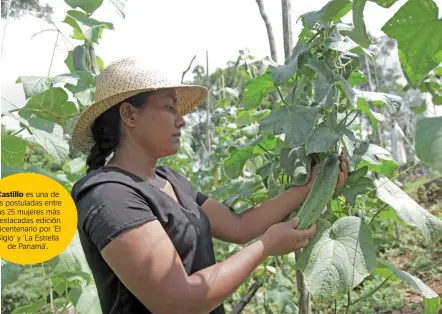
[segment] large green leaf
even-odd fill
[[[26,99],[43,92],[50,88],[52,84],[51,80],[47,77],[35,76],[20,76],[16,81],[16,83],[22,83],[25,96]]]
[[[341,75],[332,71],[327,65],[324,61],[319,60],[310,58],[307,63],[306,66],[312,69],[317,73],[318,77],[316,85],[316,99],[319,103],[324,102],[325,98],[333,97],[333,94],[330,96],[330,93],[334,91],[333,88],[335,84],[337,88],[339,85],[345,93],[351,104],[356,108],[356,101],[355,97],[356,95],[352,87],[349,82],[344,79]],[[326,100],[325,103],[330,104],[330,100]]]
[[[17,136],[6,135],[2,136],[1,145],[1,162],[10,165],[22,166],[24,163],[24,159],[26,152],[27,145],[27,141]]]
[[[275,273],[274,280],[267,293],[268,297],[276,304],[278,309],[278,313],[298,313],[298,309],[294,302],[295,297],[293,293],[294,285],[293,281],[288,278],[278,269]]]
[[[385,261],[378,261],[378,265],[376,269],[376,273],[381,276],[385,278],[390,277],[391,280],[401,280],[409,284],[415,289],[421,293],[424,298],[424,314],[438,314],[440,309],[440,298],[436,292],[429,287],[421,280],[417,277],[410,274],[402,270],[398,269],[391,264]]]
[[[308,28],[314,28],[315,24],[318,24],[323,27],[330,27],[332,21],[337,21],[343,17],[351,10],[352,6],[351,2],[348,0],[330,0],[321,10],[309,12],[304,14],[300,17],[303,21],[303,25]]]
[[[65,140],[63,136],[63,130],[61,126],[52,122],[47,120],[43,120],[39,118],[29,118],[28,121],[28,127],[31,131],[33,135],[29,140],[34,142],[40,145],[51,155],[54,160],[58,165],[62,165],[65,161],[69,152],[69,145]]]
[[[430,213],[422,207],[395,184],[387,178],[382,178],[375,181],[377,189],[376,192],[376,196],[381,200],[392,207],[396,212],[399,218],[406,223],[419,229],[422,233],[427,243],[432,243],[437,241],[442,235],[442,221]]]
[[[357,195],[362,195],[370,191],[375,188],[375,184],[371,178],[365,176],[368,170],[367,165],[353,172],[347,179],[344,186],[336,191],[336,193],[344,196],[349,204],[354,207],[356,202]]]
[[[270,70],[271,76],[275,86],[279,86],[285,83],[296,73],[298,65],[298,59],[300,54],[305,51],[307,47],[303,43],[295,46],[291,54],[287,64],[283,65],[276,66],[270,65]]]
[[[320,108],[318,107],[293,106],[289,107],[284,106],[274,110],[266,117],[260,121],[259,130],[265,133],[276,134],[286,133],[286,138],[285,140],[287,144],[292,147],[296,147],[304,144],[313,127],[317,114]]]
[[[102,37],[101,36],[103,29],[109,29],[113,30],[114,28],[112,23],[99,21],[90,17],[83,12],[75,10],[69,10],[65,19],[64,22],[70,25],[74,28],[74,39],[82,40],[86,39],[93,42],[98,44],[98,40]]]
[[[243,111],[239,113],[235,121],[235,123],[239,126],[246,126],[258,121],[267,116],[270,114],[271,110],[267,109],[264,110],[256,111],[255,110]]]
[[[99,314],[102,313],[97,291],[96,286],[78,286],[74,287],[68,292],[69,298],[72,302],[77,310],[81,313],[95,313]]]
[[[416,153],[417,157],[435,169],[442,170],[442,117],[427,117],[421,119],[416,123],[415,138],[415,145]]]
[[[79,79],[74,86],[74,84],[65,84],[65,88],[72,92],[81,105],[85,107],[90,105],[94,101],[95,95],[95,78],[90,72],[86,71],[79,71],[75,72],[79,77]]]
[[[328,221],[321,219],[317,222],[317,230],[308,247],[303,250],[298,261],[297,267],[303,272],[306,284],[314,300],[325,301],[339,298],[359,284],[370,274],[372,269],[376,266],[376,256],[370,230],[367,226],[360,218],[353,216],[339,218],[333,225]]]
[[[376,3],[380,6],[385,8],[389,8],[399,0],[367,0],[375,3]]]
[[[19,114],[20,116],[28,119],[34,116],[42,119],[51,121],[64,127],[66,124],[66,120],[77,111],[77,109],[74,103],[68,100],[68,95],[63,88],[57,87],[53,87],[39,94],[32,96],[28,101],[24,107],[20,109]]]
[[[263,75],[253,78],[248,81],[246,90],[244,91],[243,100],[243,105],[245,109],[249,109],[256,108],[261,102],[264,97],[275,87],[269,69]]]
[[[319,125],[318,125],[307,139],[305,146],[307,155],[315,153],[329,152],[334,146],[343,136],[346,130],[345,126],[342,125],[334,129],[331,128],[324,123]]]
[[[352,11],[353,15],[353,22],[354,26],[353,37],[358,44],[367,49],[371,43],[371,42],[367,34],[364,18],[364,10],[367,0],[353,0],[353,7]]]
[[[79,238],[78,231],[76,231],[73,238],[68,247],[62,252],[58,255],[47,262],[50,270],[50,274],[53,276],[62,275],[65,273],[78,273],[82,272],[86,273],[90,273],[90,269],[84,254]]]
[[[351,72],[351,73],[347,80],[352,86],[356,86],[364,83],[367,82],[367,77],[364,73],[359,70]]]
[[[276,138],[261,135],[255,140],[249,143],[243,145],[237,146],[233,146],[229,147],[229,155],[224,161],[224,170],[227,176],[231,178],[236,178],[240,176],[243,170],[245,163],[250,159],[263,154],[267,151],[273,151],[276,145]]]
[[[5,262],[5,263],[1,265],[1,290],[3,291],[4,288],[9,285],[15,283],[18,279],[22,269],[20,265],[8,262]],[[3,166],[2,169],[3,171]]]
[[[78,7],[82,9],[84,11],[90,14],[92,14],[102,5],[103,1],[104,0],[65,0],[65,1],[71,8],[75,9]]]
[[[37,313],[41,313],[44,306],[47,304],[45,298],[42,297],[33,303],[29,305],[24,306],[17,308],[16,308],[10,313],[13,314],[22,314]]]
[[[382,28],[382,31],[392,38],[396,39],[398,44],[398,53],[402,69],[408,81],[413,87],[417,87],[432,69],[438,66],[442,61],[442,28],[442,22],[439,18],[439,12],[437,4],[432,0],[408,0]]]
[[[385,105],[387,108],[390,114],[395,114],[400,110],[403,100],[401,97],[395,95],[377,92],[369,92],[365,91],[355,90],[358,98],[358,102],[365,102],[372,105],[381,107]]]
[[[311,174],[311,170],[312,160],[311,156],[306,155],[304,146],[293,148],[282,148],[280,155],[280,163],[283,170],[288,174],[292,176],[292,185],[303,185],[307,184],[310,178]]]
[[[361,142],[354,150],[354,154],[352,160],[357,166],[359,168],[366,166],[368,167],[368,170],[377,172],[386,176],[390,176],[394,175],[398,167],[397,162],[392,158],[392,154],[386,149],[374,144],[369,144],[365,142]]]

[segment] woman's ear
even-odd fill
[[[136,109],[133,105],[128,102],[123,102],[120,107],[119,110],[120,116],[122,120],[127,126],[131,127],[135,127],[136,123],[136,116],[137,114]]]

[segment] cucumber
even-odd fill
[[[341,162],[338,154],[329,154],[325,159],[317,174],[316,178],[308,195],[301,208],[296,215],[300,220],[299,224],[296,229],[302,230],[307,229],[316,222],[333,195],[338,181],[340,170],[341,172],[340,164]]]

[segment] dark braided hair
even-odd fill
[[[114,151],[118,144],[120,139],[120,118],[119,109],[122,102],[128,102],[138,108],[142,107],[146,102],[148,97],[153,91],[149,91],[147,92],[143,92],[124,100],[116,105],[113,106],[99,116],[94,122],[91,129],[95,143],[92,148],[86,162],[88,167],[87,172],[97,169],[105,165],[107,157]]]

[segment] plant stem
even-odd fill
[[[54,312],[54,308],[53,297],[52,285],[49,273],[47,273],[43,262],[41,265],[42,266],[43,274],[44,278],[48,280],[49,289],[50,303],[50,309],[53,313]]]
[[[56,48],[57,46],[59,35],[61,33],[57,32],[56,40],[54,46],[53,52],[52,55],[51,60],[48,71],[48,75],[46,76],[50,77],[50,72],[51,70],[54,57]]]
[[[28,128],[24,127],[11,134],[11,136],[14,136],[18,134],[27,129]]]
[[[288,107],[290,106],[285,102],[285,101],[282,94],[281,90],[279,86],[277,86],[277,89],[280,96],[282,102]]]
[[[310,298],[309,293],[305,284],[303,275],[301,271],[297,269],[296,272],[297,289],[299,294],[298,303],[299,310],[299,314],[311,314],[311,309]],[[296,260],[298,260],[301,252],[301,250],[296,250],[295,252]]]
[[[370,225],[379,214],[389,206],[388,204],[385,204],[382,208],[375,213],[375,214],[371,219],[368,225]]]
[[[393,274],[391,275],[385,279],[384,280],[382,283],[370,292],[363,296],[355,300],[352,304],[353,305],[369,297],[379,290],[393,275]]]
[[[357,112],[350,122],[347,124],[345,125],[347,126],[351,125],[354,121],[359,115],[359,112]]]
[[[347,294],[348,304],[346,312],[346,314],[350,313],[350,309],[352,304],[351,301],[351,292],[350,290]]]

